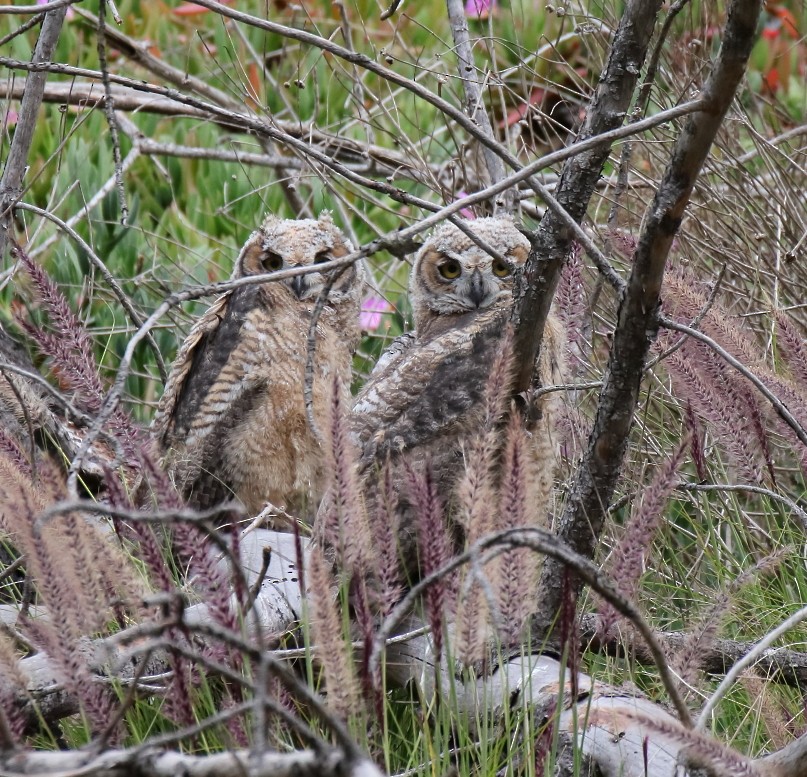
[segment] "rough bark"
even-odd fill
[[[557,528],[558,537],[584,557],[593,558],[605,515],[620,474],[649,347],[656,336],[661,285],[669,249],[680,224],[698,176],[742,78],[754,41],[761,5],[760,0],[736,0],[730,5],[722,43],[714,68],[702,91],[708,106],[691,116],[677,142],[661,183],[646,217],[633,262],[632,272],[620,302],[617,323],[593,428],[585,454]],[[559,582],[564,571],[556,561],[548,560],[543,569],[540,585],[539,609],[533,622],[533,639],[539,642],[548,636],[551,644],[559,639],[552,631],[563,595]]]
[[[516,296],[512,318],[516,331],[514,349],[519,367],[514,394],[530,390],[532,373],[549,310],[562,267],[574,237],[553,211],[548,210],[531,239],[533,245]],[[662,4],[659,0],[629,0],[612,43],[608,60],[588,109],[586,119],[578,137],[581,141],[614,129],[622,124],[626,116],[652,36],[657,14]],[[610,151],[610,143],[604,144],[569,159],[564,165],[555,193],[556,199],[578,223],[582,221]]]

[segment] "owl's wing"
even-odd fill
[[[217,298],[211,306],[194,326],[179,350],[167,381],[150,429],[152,435],[163,447],[167,444],[173,424],[178,402],[194,362],[197,352],[203,348],[209,337],[219,326],[225,313],[230,294],[226,293]]]
[[[475,317],[471,327],[455,326],[425,341],[416,341],[396,356],[389,359],[381,370],[373,374],[355,400],[351,417],[351,431],[360,448],[362,467],[370,466],[388,453],[396,455],[440,439],[446,442],[459,433],[472,430],[478,422],[474,411],[481,408],[486,382],[499,346],[507,316],[506,311],[491,310]]]
[[[384,371],[388,365],[399,359],[405,352],[415,344],[416,340],[416,335],[412,332],[407,332],[396,337],[387,349],[383,352],[374,366],[370,374],[369,380]]]

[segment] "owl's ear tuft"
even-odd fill
[[[267,214],[264,219],[261,226],[261,230],[267,230],[271,228],[277,227],[283,220],[272,214]]]

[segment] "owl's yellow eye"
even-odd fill
[[[512,268],[508,264],[501,260],[497,259],[493,261],[492,270],[495,276],[502,278],[506,277],[512,274]]]
[[[459,263],[456,260],[450,259],[439,264],[437,268],[441,276],[446,279],[451,280],[458,278],[461,273],[461,268]]]
[[[283,266],[283,260],[280,255],[270,251],[266,251],[262,259],[262,264],[265,270],[270,271],[275,271],[280,270]]]

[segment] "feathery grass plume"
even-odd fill
[[[732,611],[732,606],[738,592],[744,587],[760,576],[765,576],[774,573],[785,558],[792,553],[792,548],[786,547],[777,550],[761,559],[751,567],[744,571],[727,586],[717,593],[696,627],[689,632],[678,651],[670,656],[670,663],[676,670],[681,680],[685,695],[689,692],[689,688],[695,686],[703,663],[703,657],[708,654],[714,643],[720,628]]]
[[[755,767],[752,761],[709,735],[687,728],[671,717],[660,718],[644,714],[635,710],[620,709],[617,713],[599,709],[589,715],[589,724],[609,726],[623,726],[625,721],[613,718],[625,718],[637,725],[654,732],[669,741],[675,742],[686,749],[686,758],[692,765],[701,766],[717,777],[761,777],[761,773]]]
[[[55,372],[66,389],[74,393],[74,400],[78,406],[90,413],[97,412],[100,408],[104,393],[92,350],[92,344],[86,329],[73,312],[65,297],[40,265],[34,262],[18,245],[11,247],[11,254],[22,266],[32,281],[37,296],[47,311],[56,334],[49,334],[25,321],[19,322],[35,341],[42,351],[53,359]]]
[[[742,447],[754,464],[758,483],[763,483],[762,465],[772,468],[767,431],[761,421],[761,413],[756,395],[751,392],[745,379],[704,344],[687,341],[681,350],[685,356],[694,361],[703,377],[711,381],[721,399],[719,414],[723,419],[724,426],[731,426],[738,446]]]
[[[400,519],[397,508],[397,495],[394,487],[391,463],[387,457],[381,472],[381,486],[373,509],[370,514],[371,522],[370,528],[375,541],[379,561],[377,585],[373,602],[378,613],[382,618],[387,616],[402,596],[404,591],[397,536]]]
[[[358,666],[360,685],[365,701],[371,705],[377,717],[374,722],[381,726],[384,720],[384,696],[382,690],[382,678],[380,672],[374,677],[370,670],[370,657],[373,651],[376,626],[370,606],[368,587],[366,579],[359,577],[354,577],[350,582],[350,601],[353,613],[353,619],[358,627],[362,643],[362,647],[360,659]]]
[[[750,445],[748,436],[741,431],[745,421],[734,414],[724,399],[722,390],[709,380],[704,378],[703,374],[694,364],[691,356],[683,353],[683,348],[671,355],[664,361],[673,384],[674,393],[684,402],[690,402],[697,413],[710,424],[716,437],[725,451],[731,463],[745,480],[755,483],[760,481],[761,472],[757,455]]]
[[[52,371],[63,389],[70,392],[75,406],[93,415],[100,410],[105,393],[93,351],[92,341],[85,327],[72,310],[66,298],[43,268],[29,257],[16,243],[11,250],[12,254],[21,264],[32,281],[36,295],[47,313],[56,334],[47,332],[18,316],[17,322],[31,337],[44,355],[50,358]],[[108,429],[119,441],[127,458],[126,464],[131,467],[136,466],[136,455],[142,432],[125,412],[118,407],[109,419]]]
[[[47,652],[56,667],[60,680],[78,697],[96,732],[107,728],[114,699],[109,690],[93,682],[81,645],[88,635],[103,630],[123,604],[135,610],[133,602],[142,598],[142,587],[128,561],[117,545],[101,533],[91,519],[78,511],[57,515],[44,522],[38,517],[46,507],[64,498],[61,470],[46,458],[40,461],[36,483],[15,470],[12,463],[0,456],[0,527],[26,559],[26,569],[44,606],[51,617],[47,620],[25,621],[21,625],[37,647]]]
[[[113,517],[113,525],[120,539],[135,546],[134,555],[144,563],[150,584],[156,590],[167,592],[173,590],[174,582],[159,542],[152,526],[141,522],[127,522]],[[120,481],[111,470],[105,469],[104,477],[107,488],[107,501],[113,507],[129,511],[133,506],[131,496],[124,488]]]
[[[790,318],[782,311],[774,312],[777,329],[777,343],[780,355],[799,386],[807,386],[807,348],[804,334],[800,333]]]
[[[326,543],[335,549],[340,568],[348,574],[369,574],[379,566],[376,555],[356,465],[358,458],[355,448],[351,441],[345,404],[345,393],[338,376],[334,376],[327,430],[326,467],[330,498],[325,514],[323,526],[323,536]]]
[[[406,479],[410,500],[414,507],[416,516],[417,538],[421,577],[425,577],[438,570],[452,557],[452,544],[444,518],[444,508],[428,461],[420,473],[415,472],[409,464],[405,463]],[[440,578],[427,588],[424,597],[426,614],[432,633],[432,643],[438,660],[442,653],[444,620],[451,592],[455,590],[454,573]]]
[[[699,481],[704,483],[708,477],[702,432],[696,416],[693,410],[691,401],[687,401],[684,416],[684,421],[687,432],[690,436],[691,444],[691,453]]]
[[[453,649],[455,657],[467,668],[484,660],[486,655],[486,646],[490,643],[491,631],[489,624],[491,618],[482,583],[476,576],[479,572],[477,565],[472,563],[466,569],[459,587],[457,598]]]
[[[485,388],[483,424],[479,434],[470,441],[465,450],[465,472],[456,490],[458,506],[456,518],[463,527],[468,547],[493,530],[495,525],[496,501],[494,494],[494,470],[499,458],[501,446],[500,422],[506,411],[509,398],[513,367],[512,353],[513,329],[509,324],[505,331]],[[482,571],[468,566],[464,571],[456,605],[455,654],[465,665],[471,665],[484,658],[485,648],[489,638],[490,609],[485,597],[482,582],[476,576]]]
[[[4,456],[21,474],[28,478],[33,477],[33,472],[31,464],[26,454],[19,445],[17,440],[7,432],[4,428],[0,427],[0,455]]]
[[[783,378],[775,373],[761,371],[761,376],[777,397],[787,406],[791,413],[803,428],[807,428],[807,388],[799,384]],[[773,418],[773,424],[779,432],[789,443],[788,452],[793,454],[801,466],[803,475],[807,480],[807,446],[796,435],[792,428],[776,414]]]
[[[14,646],[4,633],[0,633],[0,690],[0,751],[14,749],[22,738],[26,725],[25,718],[19,703],[19,697],[26,692],[28,681],[21,671],[19,665],[19,657],[16,653]]]
[[[507,410],[513,378],[513,350],[514,330],[512,324],[508,323],[503,332],[491,369],[490,375],[486,383],[484,395],[484,411],[483,430],[488,431],[493,431]]]
[[[572,245],[568,258],[563,268],[555,296],[555,309],[566,330],[566,354],[570,367],[570,377],[575,378],[580,375],[587,363],[587,354],[590,349],[589,341],[591,326],[588,317],[588,302],[583,279],[582,245],[575,241]]]
[[[543,423],[531,436],[526,432],[522,416],[513,410],[510,417],[506,433],[504,455],[501,470],[496,530],[547,525],[552,485],[551,463],[553,459],[549,434],[543,434]],[[503,645],[519,645],[524,624],[534,609],[541,558],[529,549],[515,548],[507,551],[494,560],[492,577],[502,620],[500,638]]]
[[[689,433],[686,432],[671,457],[657,467],[655,475],[643,492],[641,502],[634,506],[621,539],[612,552],[607,567],[607,571],[622,595],[631,600],[635,599],[639,581],[644,567],[644,559],[662,522],[664,508],[676,484],[678,471],[690,442]],[[606,637],[621,616],[611,604],[601,601],[599,607],[601,633]]]
[[[306,594],[310,608],[309,613],[312,639],[316,649],[315,656],[319,662],[324,676],[328,707],[341,719],[346,720],[360,711],[360,696],[351,653],[342,631],[341,620],[334,598],[336,587],[328,566],[319,548],[313,547],[309,557],[308,572],[309,588]]]
[[[751,670],[745,670],[738,679],[747,692],[752,709],[756,710],[774,750],[781,750],[794,739],[795,733],[791,730],[790,721],[792,716],[782,705],[777,703],[772,697],[768,683]]]

